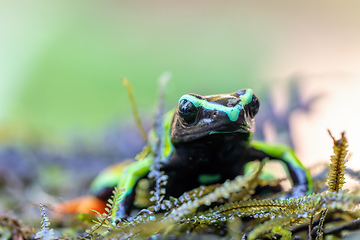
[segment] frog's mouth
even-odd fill
[[[171,141],[174,143],[186,142],[190,142],[210,136],[219,135],[217,134],[225,135],[223,134],[229,135],[236,134],[247,135],[253,132],[255,127],[254,120],[245,112],[247,111],[242,110],[239,115],[238,119],[235,121],[230,120],[225,113],[218,112],[214,118],[214,113],[210,116],[201,116],[200,120],[194,124],[190,126],[185,126],[175,114],[174,118],[173,123],[171,131]]]

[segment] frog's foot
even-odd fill
[[[116,212],[115,219],[114,223],[117,225],[118,223],[123,221],[127,221],[131,220],[129,214],[127,214],[123,205],[120,205]]]
[[[100,213],[104,213],[105,211],[106,206],[106,202],[94,196],[90,195],[86,195],[75,199],[63,202],[56,205],[54,211],[58,214],[62,215],[63,214],[76,214],[80,213],[89,214],[95,214],[95,212],[90,210],[92,209],[97,211]]]

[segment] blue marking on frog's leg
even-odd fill
[[[252,148],[250,148],[249,154],[252,159],[262,159],[267,157],[272,160],[280,160],[283,164],[285,170],[292,183],[293,187],[292,194],[294,197],[301,196],[305,194],[310,194],[313,190],[313,182],[310,175],[309,171],[304,167],[296,156],[293,150],[289,147],[284,145],[278,144],[269,144],[261,142],[253,141],[251,144]]]

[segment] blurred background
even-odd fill
[[[44,198],[53,201],[47,194],[60,194],[62,190],[77,189],[72,196],[85,193],[86,189],[64,183],[75,181],[80,169],[87,172],[86,186],[102,168],[121,159],[131,157],[142,147],[140,136],[133,122],[126,90],[120,80],[122,76],[128,78],[132,84],[140,113],[147,129],[151,126],[156,108],[158,84],[157,80],[163,72],[170,71],[173,76],[166,89],[166,105],[168,109],[174,107],[182,94],[193,92],[203,95],[234,92],[242,88],[252,88],[259,97],[262,105],[258,118],[258,133],[255,137],[269,141],[277,141],[291,143],[306,166],[310,166],[321,160],[327,163],[332,152],[332,141],[325,130],[330,129],[337,139],[344,129],[348,137],[352,156],[348,165],[359,170],[360,143],[358,105],[360,101],[360,14],[360,1],[348,1],[338,4],[325,1],[299,1],[295,2],[273,1],[145,1],[6,1],[0,0],[0,173],[2,186],[13,185],[4,189],[9,197],[8,204],[13,203],[12,198],[24,196],[10,189],[24,188],[29,179],[34,180],[30,193],[36,192],[37,196],[29,195],[25,198],[34,202]],[[73,169],[73,174],[64,175],[64,170]],[[33,189],[42,189],[41,194]]]

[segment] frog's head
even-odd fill
[[[187,94],[182,96],[179,101],[178,108],[176,109],[172,125],[171,138],[173,142],[187,142],[199,139],[210,135],[222,133],[246,133],[248,134],[254,131],[254,121],[253,119],[259,109],[259,101],[251,89],[243,89],[234,93],[204,96],[193,94]]]

